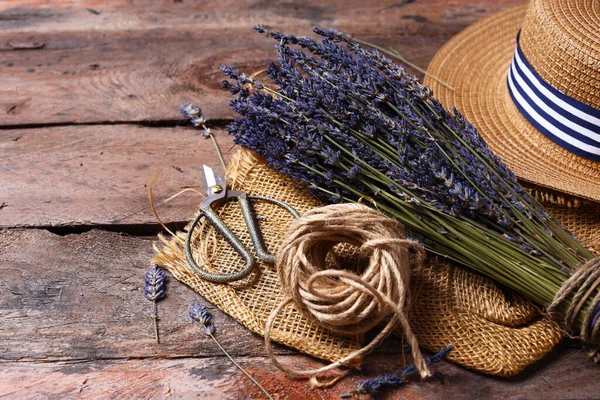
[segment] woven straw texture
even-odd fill
[[[448,358],[472,369],[500,376],[512,376],[545,355],[564,336],[558,326],[540,315],[538,308],[521,296],[504,291],[487,278],[456,265],[437,261],[432,257],[422,268],[414,271],[411,278],[412,303],[410,307],[410,323],[422,347],[434,351],[453,343],[456,348]],[[282,298],[279,282],[273,266],[260,263],[257,271],[244,280],[227,285],[211,283],[198,278],[187,265],[183,249],[185,232],[179,232],[175,238],[160,237],[164,245],[154,258],[154,262],[164,266],[178,279],[191,287],[211,302],[255,333],[262,335],[265,321]],[[309,193],[284,176],[267,167],[261,159],[249,150],[242,149],[231,161],[228,176],[232,188],[283,200],[301,212],[320,205]],[[333,334],[309,321],[292,306],[288,306],[279,316],[272,333],[272,339],[305,353],[329,361],[337,361],[360,346],[361,338]],[[551,194],[536,192],[541,200],[552,200],[551,211],[568,228],[588,244],[599,246],[600,209],[581,208],[582,202]],[[212,228],[202,226],[194,243],[198,264],[212,272],[225,273],[241,267],[243,261]],[[292,219],[284,210],[270,204],[255,202],[256,214],[265,218],[260,224],[269,251],[275,251]],[[236,203],[229,203],[221,208],[220,215],[249,247],[250,241]],[[350,250],[346,248],[340,256],[347,259]],[[361,360],[354,360],[353,367],[359,367]]]
[[[522,179],[545,187],[600,202],[600,163],[582,158],[555,144],[538,131],[521,115],[511,99],[507,86],[507,75],[515,48],[517,31],[522,28],[520,43],[527,60],[546,81],[564,93],[595,108],[600,108],[600,16],[598,0],[533,0],[528,4],[515,6],[483,19],[461,32],[444,45],[432,60],[427,72],[454,87],[449,89],[427,76],[424,83],[433,89],[434,95],[447,107],[455,106],[472,123],[476,126],[492,150]]]

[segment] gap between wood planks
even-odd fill
[[[113,225],[109,224],[87,225],[44,226],[34,227],[26,227],[23,229],[41,229],[46,230],[54,234],[61,236],[76,234],[82,234],[94,230],[100,230],[110,232],[114,232],[136,236],[141,238],[148,237],[155,239],[159,232],[166,233],[165,229],[158,223],[138,224],[129,224]],[[169,221],[164,224],[170,229],[175,232],[183,229],[188,224],[189,220],[183,220],[179,221]]]
[[[150,355],[146,356],[117,356],[113,357],[107,356],[95,357],[73,358],[50,357],[42,359],[38,358],[27,358],[25,357],[17,359],[0,359],[0,366],[4,363],[24,363],[41,364],[64,363],[74,364],[81,363],[107,361],[123,361],[146,360],[188,360],[219,359],[230,360],[223,354],[198,354],[196,355],[162,355],[154,356]],[[256,354],[235,354],[235,360],[254,359],[258,357],[263,357],[267,360],[267,357]],[[298,355],[291,350],[275,351],[276,356],[294,356]],[[384,354],[381,351],[373,354]],[[386,354],[389,354],[389,350]]]
[[[143,120],[137,121],[133,120],[113,121],[81,122],[61,122],[39,123],[8,125],[0,125],[0,132],[4,130],[21,129],[27,129],[48,128],[57,127],[80,126],[100,126],[123,125],[129,125],[152,128],[162,128],[182,126],[188,126],[189,124],[187,120],[181,119],[167,119],[165,120]],[[233,119],[210,119],[209,122],[210,127],[214,129],[224,129]]]

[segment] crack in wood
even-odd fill
[[[0,125],[0,130],[21,129],[34,129],[56,127],[83,126],[103,126],[126,125],[132,125],[150,128],[168,128],[180,126],[187,126],[189,123],[185,118],[179,119],[151,120],[126,120],[83,122],[59,122],[37,123],[9,125],[10,124]],[[232,119],[209,119],[210,128],[217,129],[222,129],[234,120]],[[7,109],[7,113],[17,113],[18,107],[25,103],[20,103],[13,105]],[[14,140],[22,139],[20,137]]]
[[[102,356],[100,357],[78,358],[59,358],[61,357],[43,359],[22,357],[14,359],[0,358],[0,364],[13,363],[51,364],[56,363],[74,364],[117,361],[154,360],[160,361],[163,360],[199,360],[222,359],[229,359],[223,354],[218,354],[206,355],[166,355],[158,356],[133,356],[121,357],[117,356],[111,357]],[[235,354],[235,360],[241,360],[259,358],[264,358],[264,356],[253,354]],[[282,352],[275,352],[275,356],[299,356],[300,354],[288,351]],[[300,355],[304,357],[308,356]]]
[[[18,228],[27,229],[36,229],[45,230],[59,236],[75,235],[82,234],[95,230],[120,233],[125,235],[138,236],[156,236],[158,233],[165,232],[164,228],[158,223],[138,224],[122,224],[118,223],[112,224],[80,225],[44,226],[22,226]],[[189,221],[185,220],[179,221],[171,221],[164,224],[170,229],[174,231],[181,230],[186,226]]]

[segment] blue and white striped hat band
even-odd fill
[[[528,62],[519,44],[519,32],[514,55],[507,78],[509,92],[517,108],[526,120],[541,133],[556,144],[581,157],[595,161],[600,161],[600,110],[583,103],[561,92],[544,80]]]
[[[468,27],[445,44],[430,62],[427,73],[450,85],[452,90],[426,75],[424,82],[433,90],[437,99],[447,107],[456,107],[478,130],[490,148],[520,179],[541,189],[575,196],[600,203],[600,0],[529,0],[494,14]]]

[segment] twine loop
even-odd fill
[[[411,266],[422,264],[425,252],[418,242],[407,239],[403,226],[398,222],[366,206],[358,204],[339,204],[317,208],[309,211],[292,223],[278,252],[276,265],[282,288],[284,299],[268,318],[265,328],[265,340],[270,358],[276,366],[290,375],[298,377],[310,377],[313,385],[322,386],[333,383],[344,374],[325,384],[319,383],[315,377],[319,374],[345,365],[371,351],[400,324],[403,328],[405,337],[411,347],[415,364],[424,379],[430,374],[408,322],[405,309],[408,293]],[[277,362],[270,347],[270,331],[279,312],[290,303],[308,317],[335,332],[348,335],[365,333],[377,325],[386,322],[385,327],[369,344],[338,361],[322,368],[306,371],[294,370]],[[331,250],[337,245],[346,243],[358,247],[362,253],[369,258],[368,265],[359,275],[344,268]],[[333,257],[335,268],[327,268]]]
[[[547,309],[548,315],[554,319],[558,319],[559,311],[566,307],[563,323],[571,332],[579,330],[579,337],[584,343],[594,346],[592,356],[596,355],[600,346],[600,291],[593,297],[591,303],[585,312],[584,321],[577,330],[577,316],[597,288],[600,287],[600,256],[590,260],[574,272],[572,276],[565,282],[555,296],[551,304]]]

